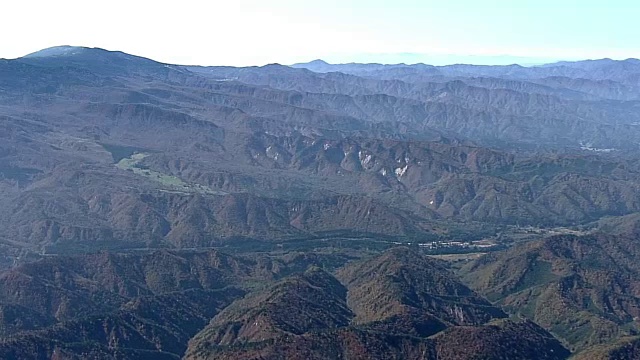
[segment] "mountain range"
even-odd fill
[[[331,64],[318,60],[303,64],[237,68],[166,64],[116,51],[64,46],[44,50],[0,64],[0,358],[78,359],[82,358],[253,359],[259,358],[508,359],[621,358],[633,358],[638,348],[637,240],[640,205],[640,60],[596,60],[529,66]]]

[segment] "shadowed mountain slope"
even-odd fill
[[[425,257],[408,248],[394,248],[373,259],[351,264],[339,270],[338,276],[349,290],[347,300],[355,314],[354,323],[385,332],[399,332],[419,336],[429,336],[449,326],[458,325],[477,325],[485,323],[491,319],[505,317],[504,313],[463,285],[436,260]]]
[[[309,269],[304,274],[286,278],[272,286],[235,302],[215,317],[208,326],[191,340],[185,359],[319,359],[323,358],[436,359],[471,359],[480,354],[488,358],[504,353],[515,359],[543,358],[548,359],[564,359],[569,353],[546,331],[529,322],[516,323],[505,320],[490,321],[506,316],[502,311],[494,307],[460,283],[435,260],[429,259],[406,248],[395,248],[367,260],[348,265],[337,272],[344,285],[320,269]],[[535,346],[545,347],[545,352],[535,352]]]

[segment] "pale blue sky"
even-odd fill
[[[331,62],[424,62],[440,64],[455,62],[488,63],[538,63],[546,61],[609,57],[619,59],[640,56],[640,2],[625,0],[485,0],[397,0],[393,1],[373,0],[258,0],[206,1],[184,0],[177,2],[134,0],[114,0],[107,2],[68,0],[49,1],[39,0],[23,0],[4,5],[0,20],[0,57],[14,58],[45,47],[68,44],[120,50],[166,62],[211,65],[259,65],[275,62],[286,64],[322,58]]]

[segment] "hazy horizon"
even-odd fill
[[[340,57],[332,57],[324,58],[316,57],[294,63],[276,62],[264,64],[249,65],[207,64],[185,63],[168,63],[175,65],[204,66],[262,66],[272,64],[279,64],[288,66],[308,63],[319,60],[333,65],[356,64],[410,65],[422,64],[436,66],[461,65],[485,65],[494,66],[517,65],[528,67],[562,62],[587,61],[608,59],[617,60],[626,60],[631,58],[625,58],[613,59],[609,57],[597,58],[570,59],[536,58],[521,57],[506,55],[465,55],[443,54],[421,54],[402,53],[398,54],[362,54],[351,57],[344,55]],[[108,49],[79,45],[56,45],[54,46],[42,48],[14,58],[4,58],[0,57],[0,59],[17,59],[49,49],[66,47],[75,48],[85,48],[89,49],[94,48],[110,51],[122,51],[118,49]],[[126,52],[131,55],[147,58],[153,60],[158,60],[143,54],[130,53]],[[355,58],[359,59],[359,61],[351,60]]]
[[[148,1],[95,3],[90,6],[78,0],[63,0],[55,2],[35,1],[9,3],[0,24],[2,34],[16,34],[0,38],[0,58],[16,58],[41,49],[66,44],[117,50],[167,63],[182,64],[247,66],[273,63],[290,64],[322,59],[331,63],[423,63],[435,65],[470,63],[481,65],[504,65],[509,64],[534,65],[559,61],[610,58],[619,60],[640,57],[640,48],[635,40],[640,34],[640,30],[633,25],[640,12],[640,5],[621,0],[608,2],[567,0],[562,2],[547,0],[510,2],[497,0],[479,2],[470,0],[434,1],[400,0],[392,3],[380,0],[326,1],[306,1],[278,0],[267,2],[248,0],[206,2],[185,0],[178,6],[168,6]]]

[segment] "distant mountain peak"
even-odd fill
[[[56,46],[48,48],[43,49],[29,54],[24,56],[24,58],[35,58],[52,57],[65,56],[76,55],[83,52],[88,49],[85,47],[80,47],[74,46],[65,45],[61,46]]]
[[[329,63],[321,59],[317,59],[312,61],[311,61],[307,64],[320,65],[329,65]]]
[[[333,71],[333,70],[336,65],[331,64],[321,59],[317,59],[306,63],[297,63],[290,66],[296,68],[304,68],[312,71],[319,72],[329,72]]]
[[[120,51],[112,51],[96,47],[85,47],[64,45],[44,49],[27,55],[17,60],[19,62],[38,66],[53,67],[80,67],[98,74],[113,76],[122,76],[126,74],[145,72],[165,73],[170,66],[149,59],[130,54]]]
[[[270,63],[263,66],[261,67],[264,68],[278,68],[285,67],[285,66],[278,63]]]

